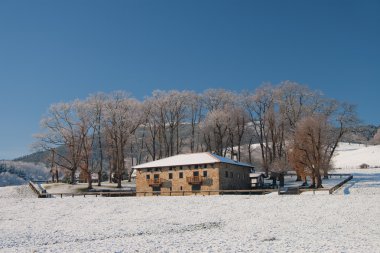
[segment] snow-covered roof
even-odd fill
[[[255,166],[248,164],[244,163],[235,161],[228,158],[219,156],[208,152],[198,153],[181,154],[146,163],[134,166],[133,167],[134,169],[151,168],[177,166],[195,165],[200,164],[226,163],[240,166],[251,167],[253,168]]]
[[[265,175],[262,173],[250,173],[249,176],[251,178],[255,178],[260,177]]]

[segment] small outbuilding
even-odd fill
[[[249,175],[251,184],[251,188],[254,189],[260,189],[264,187],[264,174],[262,173],[250,173]]]

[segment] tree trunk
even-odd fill
[[[122,178],[120,174],[118,176],[118,183],[117,188],[122,188],[121,181],[122,183]]]
[[[328,168],[324,169],[324,174],[323,179],[328,179],[328,169],[326,169]]]
[[[316,188],[323,188],[322,183],[322,178],[320,174],[316,176],[316,182],[317,180]]]
[[[109,158],[109,183],[112,183],[112,179],[113,165],[113,159],[111,158]]]
[[[315,188],[316,186],[316,177],[314,173],[312,173],[311,177],[312,183],[309,188]]]
[[[87,174],[88,186],[88,190],[93,189],[92,184],[92,176],[90,172],[89,173],[88,168],[86,172]]]
[[[76,170],[74,169],[72,169],[71,172],[71,180],[70,184],[75,184],[76,183],[75,180],[75,174]]]
[[[280,187],[284,187],[285,183],[284,174],[282,173],[280,173],[279,178],[279,185]]]
[[[100,149],[100,169],[98,173],[98,186],[101,186],[102,177],[103,167],[103,162],[104,158],[103,157],[103,152],[101,147]],[[99,145],[101,145],[101,141],[100,140]]]
[[[277,182],[275,181],[277,181],[275,176],[272,176],[272,183],[273,189],[275,189],[277,185]]]
[[[302,176],[300,172],[298,171],[300,170],[296,170],[296,182],[302,181]]]
[[[99,171],[98,174],[98,186],[101,186],[102,175],[102,171]]]

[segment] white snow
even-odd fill
[[[352,169],[359,168],[361,164],[365,163],[373,167],[380,167],[380,145],[374,146],[369,145],[367,146],[362,144],[358,144],[340,143],[335,156],[333,159],[334,167],[337,168],[348,169]]]
[[[343,169],[337,169],[335,173],[352,173],[354,178],[331,196],[326,192],[311,192],[294,196],[280,196],[275,193],[262,196],[235,196],[133,197],[113,198],[97,197],[71,197],[44,199],[37,199],[26,186],[0,188],[0,252],[380,252],[380,168],[360,169],[350,169],[364,162],[374,166],[379,156],[379,147],[341,144],[334,161]],[[335,179],[331,179],[323,184],[333,183]]]
[[[207,152],[197,153],[181,154],[169,157],[154,161],[134,166],[133,167],[134,169],[149,168],[175,166],[182,166],[198,164],[209,164],[221,162],[225,163],[229,163],[244,166],[252,166],[247,164],[239,162]]]
[[[25,194],[21,194],[18,187],[8,187],[0,188],[1,203],[0,214],[0,252],[380,252],[380,169],[343,170],[343,172],[354,172],[354,180],[333,195],[318,194],[314,195],[282,196],[275,194],[260,196],[211,196],[165,197],[134,197],[116,198],[74,197],[45,199],[25,198]]]

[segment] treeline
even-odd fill
[[[298,83],[286,81],[277,85],[265,84],[253,91],[235,92],[222,89],[209,89],[200,94],[192,91],[155,91],[142,101],[132,98],[127,92],[102,93],[91,95],[87,99],[64,103],[53,104],[41,122],[44,132],[37,135],[39,148],[52,151],[52,167],[58,166],[70,172],[71,182],[75,182],[75,172],[80,169],[88,176],[89,188],[92,188],[91,173],[96,171],[101,176],[105,167],[118,178],[118,187],[121,187],[121,177],[126,167],[126,160],[131,161],[131,165],[187,152],[197,152],[210,151],[222,156],[231,156],[241,161],[243,148],[248,152],[248,162],[252,162],[252,144],[256,143],[260,144],[260,164],[266,174],[279,179],[281,185],[285,171],[296,169],[300,179],[306,180],[306,176],[312,176],[312,187],[322,187],[322,176],[326,176],[331,164],[332,157],[339,142],[357,122],[354,106],[331,99]],[[65,149],[54,150],[62,145]]]

